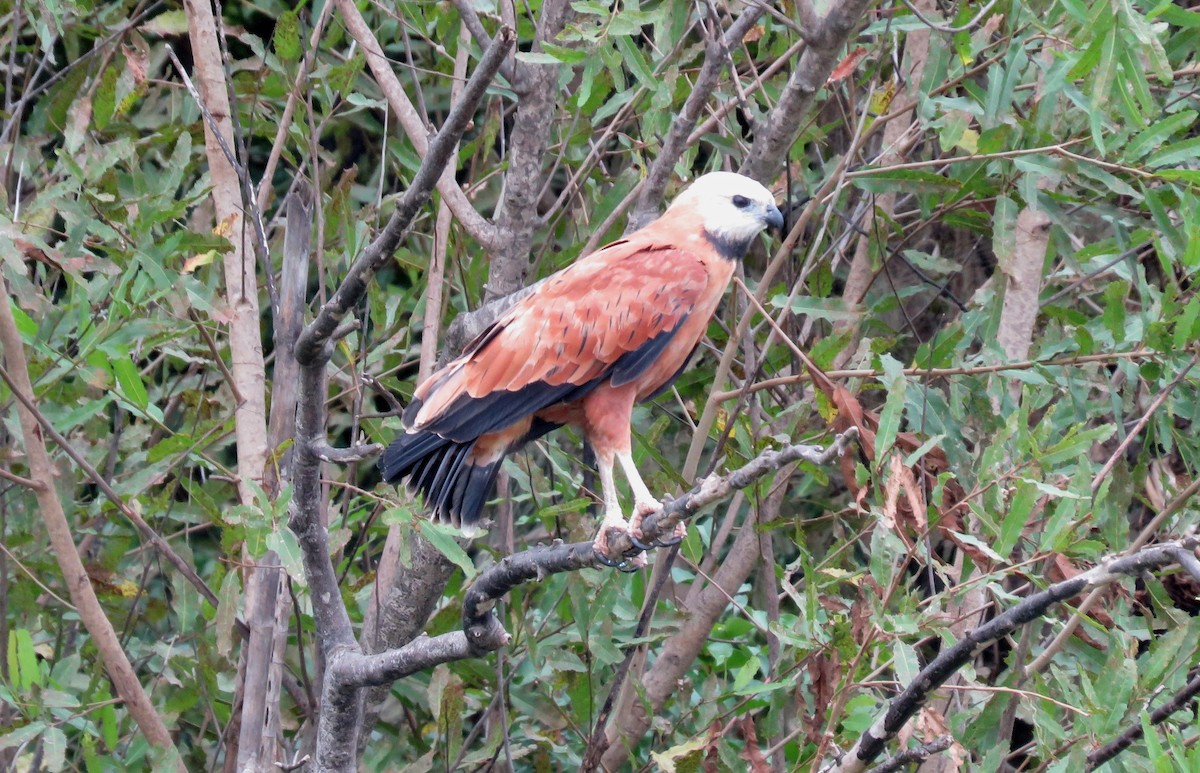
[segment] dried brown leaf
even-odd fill
[[[835,66],[827,80],[827,85],[835,83],[845,78],[853,72],[858,63],[867,52],[864,47],[858,47],[852,51]]]
[[[749,773],[770,773],[770,766],[759,747],[753,718],[748,715],[741,717],[739,723],[739,728],[745,742],[744,748],[740,756],[747,761]]]

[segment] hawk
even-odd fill
[[[636,469],[631,452],[631,416],[634,403],[650,400],[666,390],[681,373],[702,338],[739,261],[762,231],[783,228],[783,218],[770,192],[755,180],[733,173],[719,172],[703,175],[681,193],[659,219],[548,277],[480,334],[460,356],[422,382],[402,417],[408,431],[394,440],[381,457],[380,466],[386,483],[408,479],[409,488],[421,491],[430,515],[473,534],[504,457],[524,444],[568,423],[579,428],[595,453],[601,485],[604,515],[594,544],[598,555],[609,560],[608,531],[617,528],[640,540],[640,520],[661,507]],[[630,522],[623,515],[614,480],[614,464],[620,464],[635,498]],[[674,539],[684,536],[681,523]]]

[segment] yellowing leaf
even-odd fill
[[[973,129],[965,129],[959,139],[955,144],[969,154],[974,154],[978,152],[978,147],[979,133]]]
[[[192,273],[201,266],[208,265],[214,260],[215,252],[210,250],[206,252],[198,254],[185,260],[180,273],[187,275]]]
[[[220,237],[228,239],[232,233],[235,221],[238,215],[236,212],[230,214],[214,227],[213,233]]]
[[[881,89],[877,89],[872,93],[870,107],[871,112],[876,115],[882,115],[887,112],[895,96],[896,90],[896,84],[894,80],[888,83]]]

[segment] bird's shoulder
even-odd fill
[[[710,273],[705,256],[684,246],[660,240],[642,239],[628,239],[614,242],[579,260],[547,279],[520,304],[528,309],[543,308],[560,300],[576,301],[592,298],[598,301],[607,295],[616,296],[627,290],[658,289],[685,295],[702,290],[708,283]],[[517,315],[525,309],[513,309]]]

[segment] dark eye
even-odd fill
[[[746,209],[751,203],[747,197],[740,195],[734,195],[731,200],[734,206],[740,209]]]

